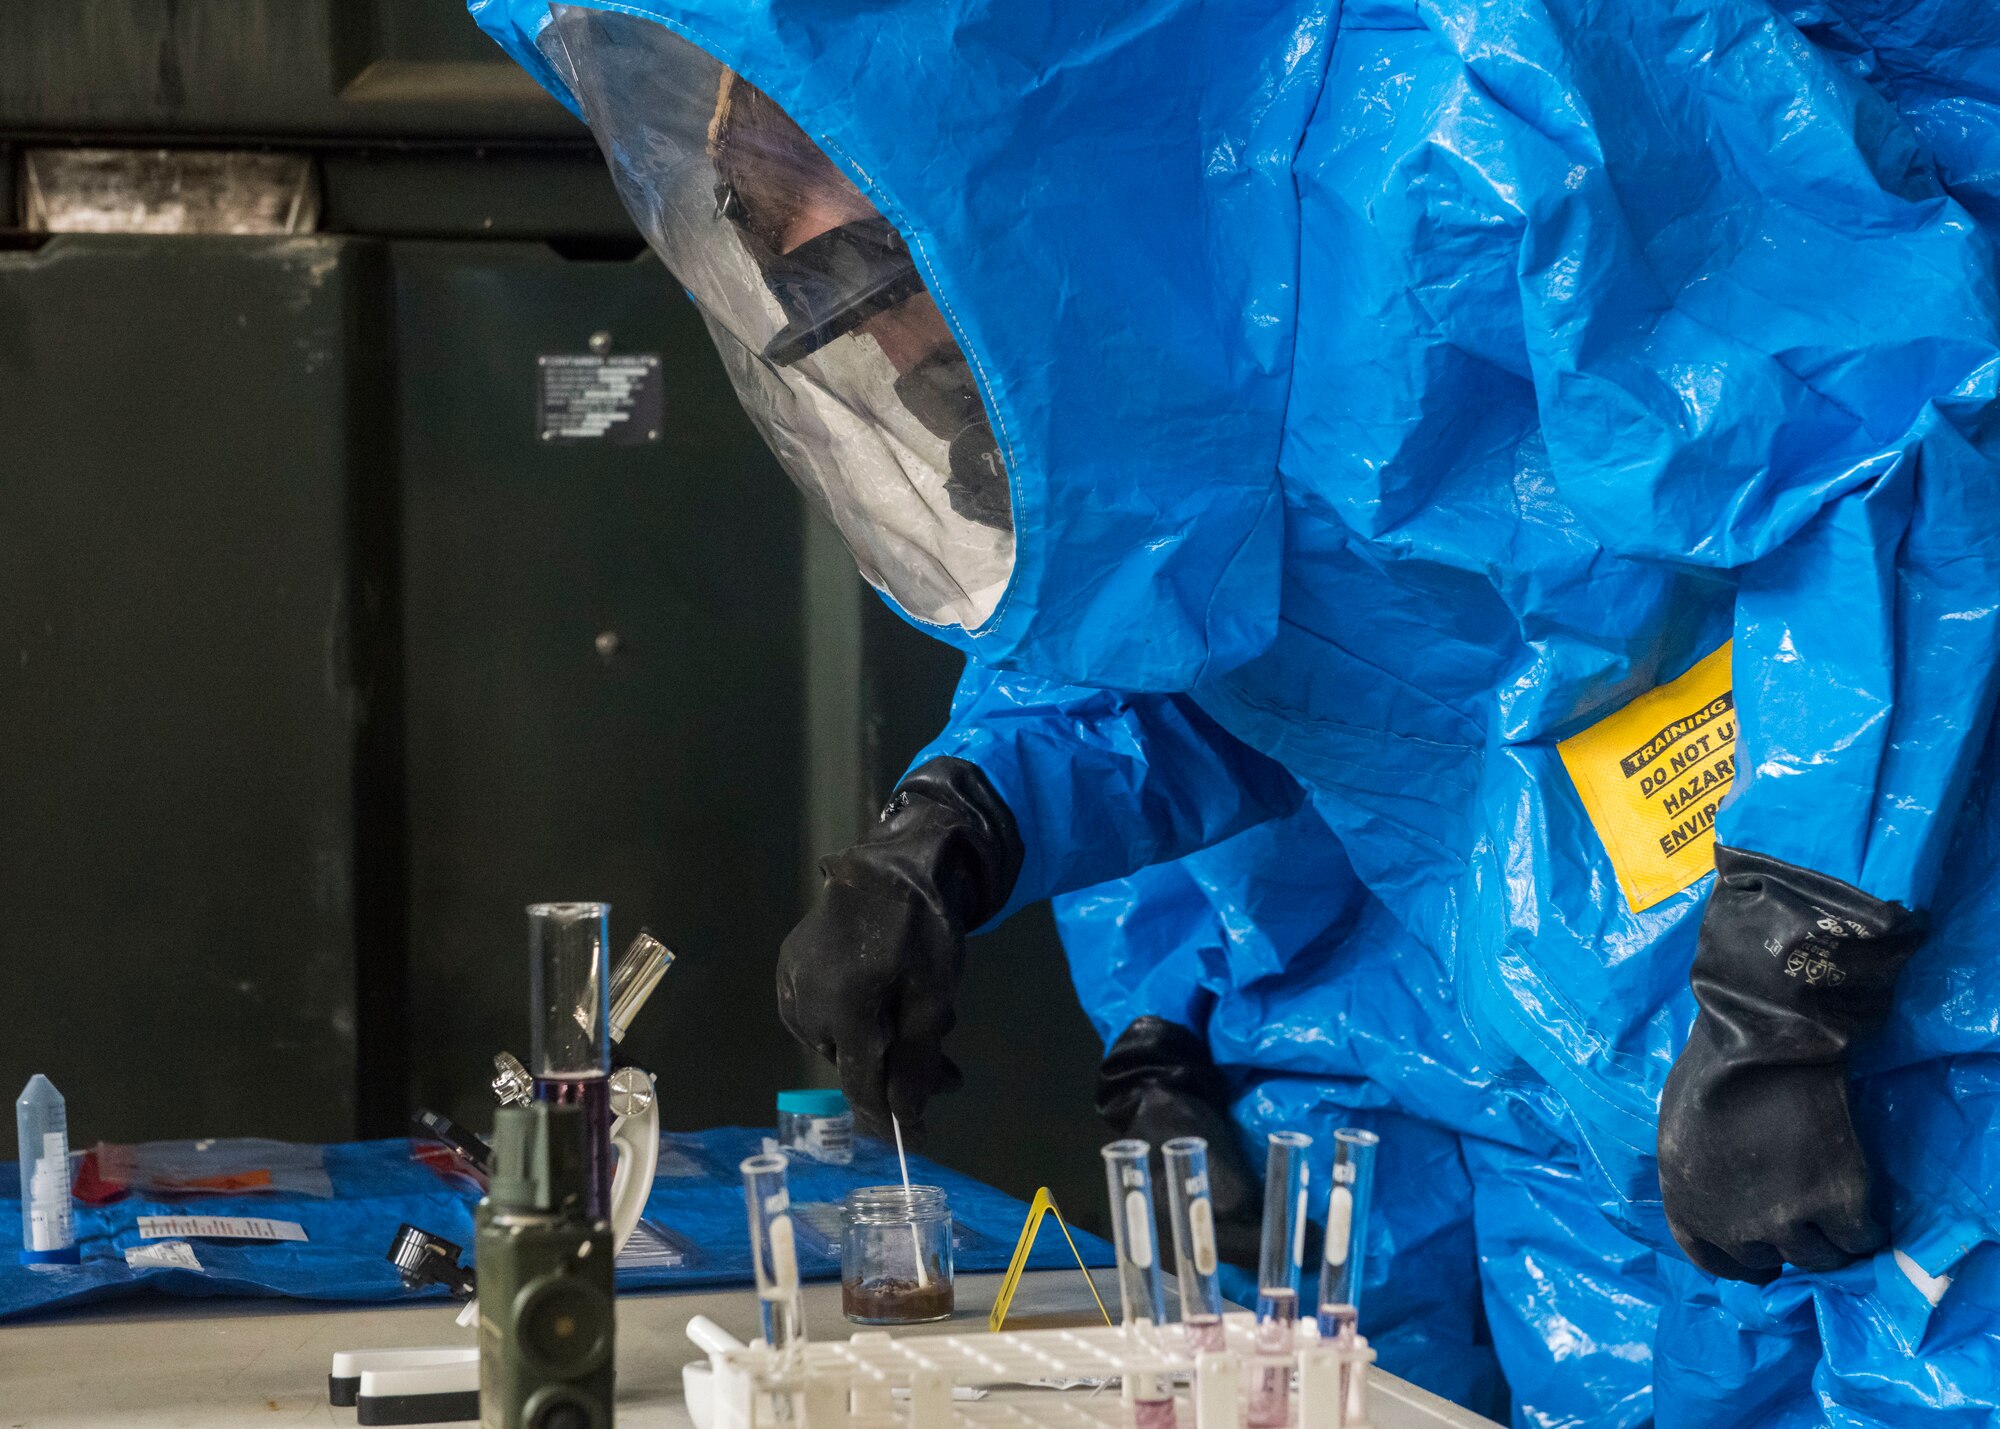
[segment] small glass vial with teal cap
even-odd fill
[[[802,1089],[779,1092],[777,1099],[777,1141],[786,1153],[830,1164],[852,1164],[854,1116],[843,1094],[835,1089]]]

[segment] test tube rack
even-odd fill
[[[1136,1376],[1173,1376],[1176,1429],[1244,1429],[1252,1376],[1288,1362],[1298,1375],[1291,1429],[1369,1429],[1366,1380],[1375,1355],[1364,1337],[1322,1341],[1313,1319],[1300,1320],[1289,1357],[1258,1349],[1252,1314],[1225,1315],[1226,1348],[1191,1354],[1181,1326],[1139,1322],[1128,1326],[894,1337],[886,1331],[862,1331],[843,1341],[804,1343],[784,1362],[763,1345],[710,1349],[713,1389],[711,1429],[1130,1429],[1135,1417],[1128,1391]],[[1126,1386],[1126,1393],[1040,1390],[977,1401],[953,1397],[955,1389],[1076,1383]]]

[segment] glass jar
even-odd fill
[[[842,1263],[842,1302],[848,1320],[867,1325],[905,1325],[948,1319],[954,1308],[951,1214],[945,1194],[940,1187],[891,1185],[856,1189],[846,1197]]]
[[[779,1092],[777,1099],[777,1141],[786,1153],[830,1164],[852,1164],[854,1117],[843,1094],[839,1090],[808,1089]]]

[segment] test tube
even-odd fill
[[[1325,1232],[1325,1246],[1320,1282],[1318,1315],[1322,1337],[1332,1339],[1340,1333],[1343,1317],[1335,1311],[1349,1306],[1357,1317],[1365,1268],[1365,1247],[1378,1138],[1376,1132],[1345,1126],[1334,1131],[1334,1151]]]
[[[1156,1250],[1156,1208],[1149,1167],[1150,1145],[1141,1139],[1118,1140],[1103,1147],[1120,1290],[1122,1322],[1129,1327],[1141,1321],[1158,1324],[1164,1321],[1164,1300]]]
[[[791,1216],[787,1173],[788,1159],[780,1153],[754,1155],[741,1162],[763,1337],[778,1360],[781,1373],[795,1364],[806,1337],[794,1224]]]
[[[1308,1203],[1309,1172],[1305,1155],[1313,1139],[1304,1133],[1284,1131],[1269,1134],[1254,1349],[1262,1362],[1252,1370],[1248,1420],[1251,1429],[1279,1429],[1289,1422],[1291,1368]]]
[[[1219,1282],[1214,1220],[1208,1180],[1208,1144],[1205,1138],[1190,1136],[1167,1140],[1162,1149],[1167,1178],[1176,1255],[1181,1315],[1191,1352],[1220,1351],[1226,1347]]]
[[[536,1100],[583,1106],[588,1117],[592,1146],[588,1208],[592,1217],[609,1219],[613,1164],[609,1105],[610,1033],[609,904],[580,902],[535,904],[528,907],[531,965],[531,1070]]]
[[[77,1263],[80,1258],[73,1231],[66,1109],[64,1098],[44,1074],[33,1074],[17,1101],[17,1126],[22,1217],[22,1245],[19,1261],[30,1266]]]
[[[1290,1324],[1296,1317],[1308,1206],[1309,1171],[1306,1156],[1313,1139],[1305,1133],[1282,1131],[1269,1134],[1260,1261],[1258,1320]]]

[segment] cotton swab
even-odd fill
[[[892,1111],[891,1117],[902,1180],[906,1195],[906,1209],[914,1210],[913,1193],[899,1120]],[[911,1230],[919,1288],[928,1287],[930,1281],[924,1262],[921,1240],[917,1227],[912,1221]]]

